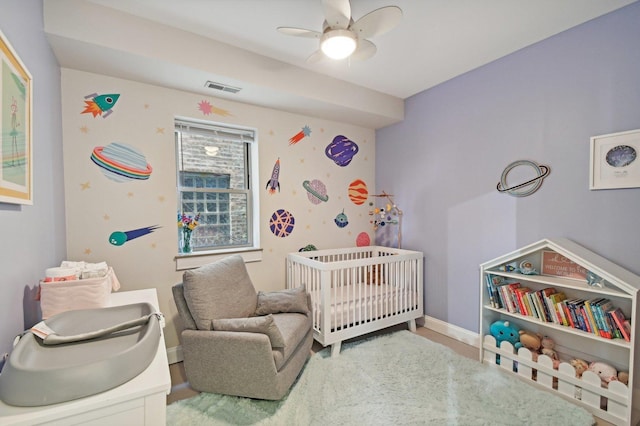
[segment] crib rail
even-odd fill
[[[288,254],[287,260],[287,287],[292,288],[304,284],[312,299],[314,336],[323,345],[327,345],[406,321],[413,320],[423,315],[423,288],[422,253],[412,251],[376,246],[354,248],[314,251]]]
[[[515,374],[519,377],[586,408],[595,415],[611,423],[618,425],[631,425],[632,409],[631,392],[627,386],[620,382],[614,381],[609,383],[608,388],[602,387],[600,378],[594,372],[586,371],[577,379],[574,367],[565,362],[561,362],[557,369],[553,369],[553,361],[547,355],[539,355],[537,362],[533,360],[531,352],[525,348],[519,348],[517,352],[511,343],[503,341],[498,348],[495,337],[486,334],[483,341],[482,362],[497,365],[505,371]]]

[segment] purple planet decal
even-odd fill
[[[291,234],[294,228],[295,224],[295,219],[293,215],[285,209],[280,209],[273,213],[271,217],[269,226],[271,231],[275,236],[283,238]]]
[[[326,192],[326,187],[324,183],[319,180],[315,179],[311,181],[305,180],[302,184],[306,191],[307,191],[307,195],[310,202],[317,205],[321,202],[327,202],[329,198]]]
[[[357,144],[343,135],[338,135],[333,140],[325,149],[325,154],[339,166],[344,167],[348,165],[356,154],[358,153],[359,149]]]

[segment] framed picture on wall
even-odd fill
[[[591,137],[590,142],[590,190],[640,187],[640,129],[635,130]]]
[[[1,31],[0,34],[0,181],[0,202],[19,204],[33,204],[32,194],[33,190],[32,133],[32,79],[31,75]]]

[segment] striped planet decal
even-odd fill
[[[293,215],[289,212],[283,209],[279,209],[271,215],[270,224],[270,230],[275,236],[284,238],[291,234],[294,228],[295,222]]]
[[[358,205],[362,205],[367,200],[368,196],[368,192],[366,183],[360,179],[357,179],[350,183],[348,190],[348,195],[350,199],[354,204]]]
[[[148,180],[152,172],[152,168],[147,162],[143,154],[133,147],[125,144],[115,142],[103,147],[99,146],[94,149],[90,158],[92,162],[102,169],[103,174],[108,178],[117,182],[122,182],[130,180]]]

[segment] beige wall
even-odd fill
[[[156,287],[161,309],[166,317],[165,339],[169,348],[179,345],[178,332],[174,323],[177,314],[171,294],[171,286],[181,280],[181,272],[176,271],[175,257],[177,253],[175,158],[173,120],[176,115],[257,128],[259,155],[260,234],[263,261],[247,264],[256,289],[266,291],[284,288],[285,255],[311,243],[320,248],[353,247],[358,234],[365,231],[373,241],[373,231],[369,221],[370,200],[358,206],[348,198],[348,185],[357,178],[367,183],[369,193],[375,192],[375,132],[371,129],[253,106],[69,69],[62,69],[62,92],[64,176],[67,234],[67,259],[94,262],[105,261],[114,267],[124,291]],[[129,145],[143,154],[154,170],[148,180],[116,182],[106,177],[90,159],[93,148],[115,142]],[[359,151],[348,166],[340,167],[325,156],[325,147],[338,135],[345,135],[358,145]],[[93,94],[121,94],[111,113],[107,118],[83,113],[85,96]],[[277,209],[287,209],[296,219],[294,231],[286,238],[275,237],[269,229],[269,218]],[[316,205],[310,202],[302,181],[320,179],[327,187],[328,201]],[[153,232],[118,246],[110,244],[109,237],[114,231],[126,231],[158,225]],[[280,182],[281,192],[270,196],[265,187],[278,156],[281,163]],[[312,134],[294,145],[289,145],[289,139],[301,130],[303,126],[310,126]],[[227,113],[205,115],[197,107],[202,100]],[[333,220],[343,209],[349,220],[349,226],[338,228]]]

